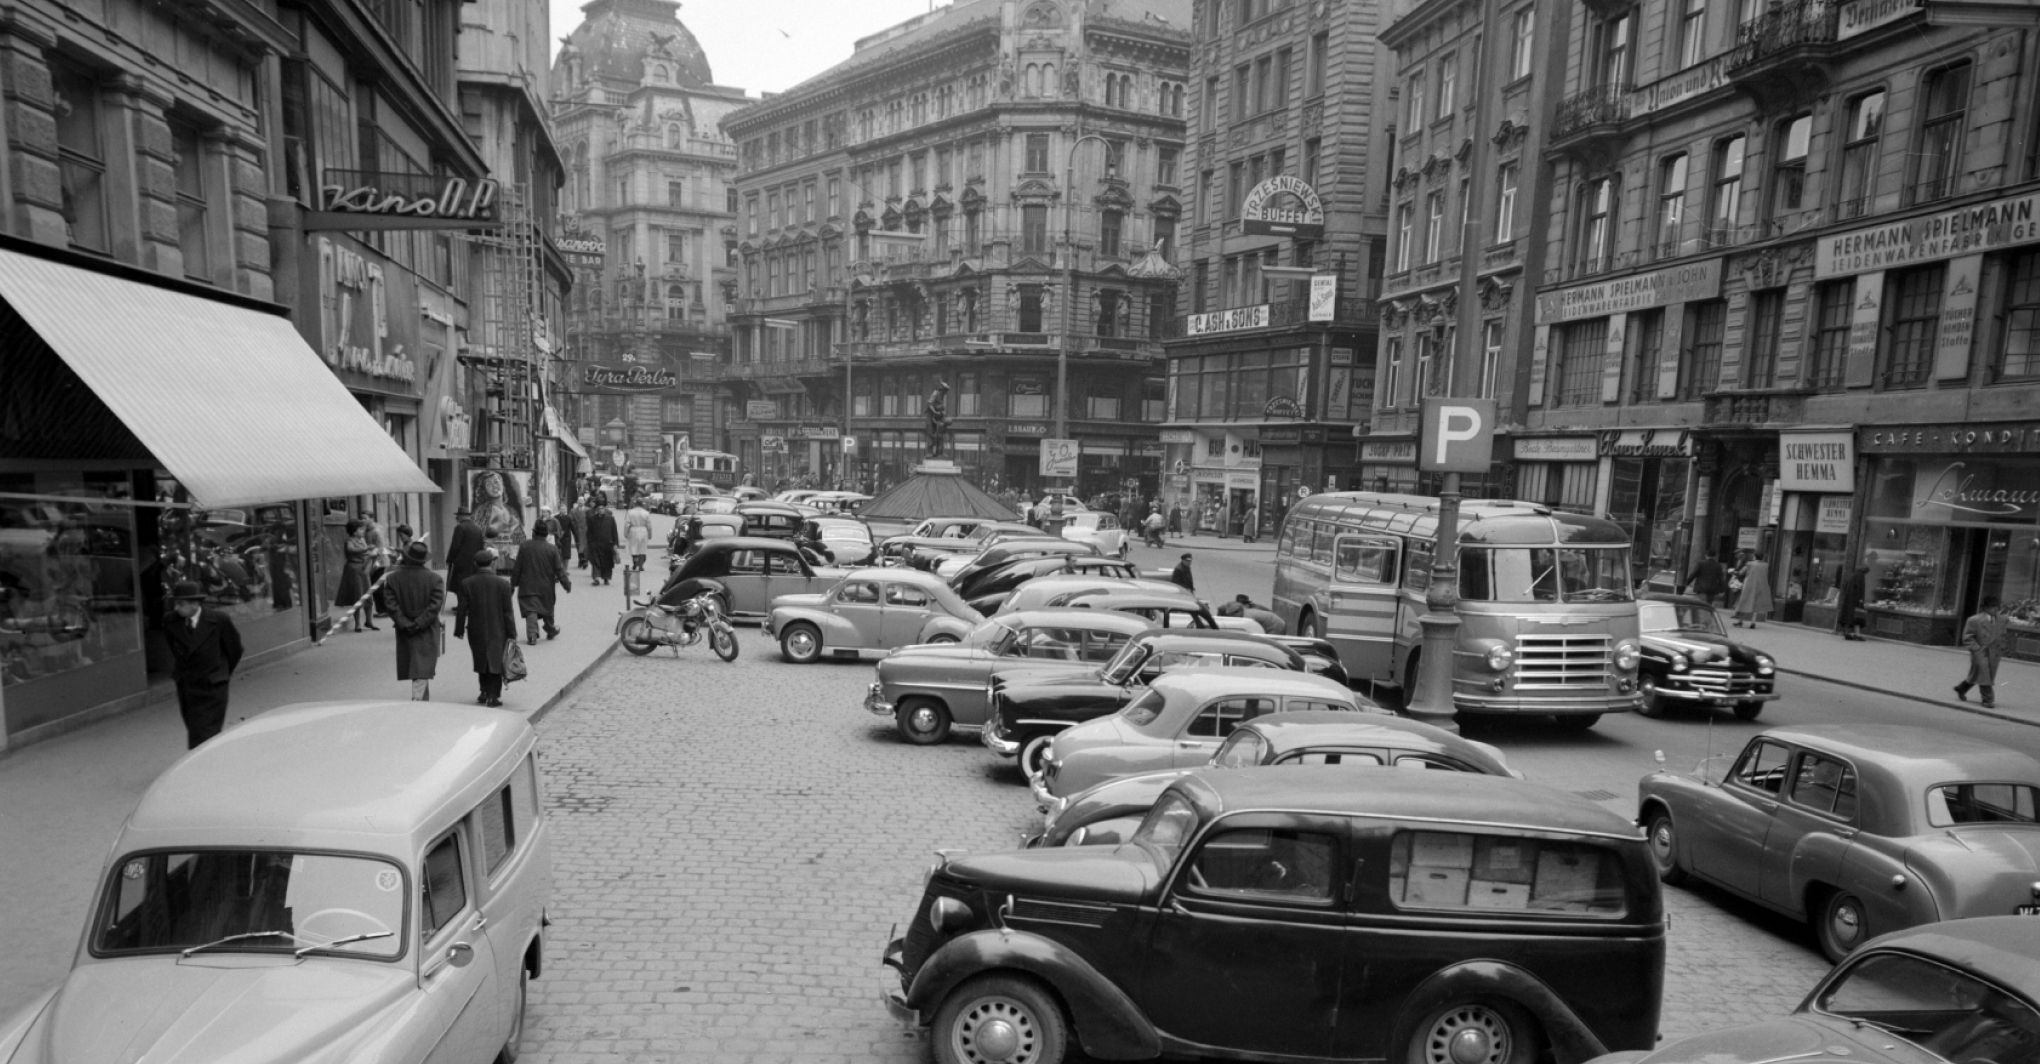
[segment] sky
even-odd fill
[[[703,46],[717,84],[745,89],[751,95],[782,91],[821,72],[851,56],[854,40],[931,10],[931,0],[682,0],[679,18]],[[560,38],[569,35],[582,19],[581,0],[551,0],[552,53],[557,54]]]

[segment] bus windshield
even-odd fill
[[[1468,547],[1460,551],[1460,597],[1464,600],[1515,603],[1593,603],[1626,602],[1634,599],[1629,584],[1629,552],[1626,546],[1588,547]]]

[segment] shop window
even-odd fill
[[[1766,389],[1774,386],[1781,335],[1785,292],[1781,290],[1769,290],[1754,294],[1750,302],[1750,318],[1746,334],[1743,386],[1752,389]]]
[[[2040,251],[2026,251],[2011,258],[2005,301],[2005,337],[1994,375],[1996,379],[2040,377]]]
[[[1012,378],[1009,402],[1009,415],[1018,418],[1036,418],[1049,416],[1048,399],[1043,379],[1035,376],[1021,376]]]
[[[1925,384],[1931,373],[1939,326],[1940,305],[1945,282],[1945,263],[1889,274],[1887,278],[1884,362],[1880,382],[1886,388],[1918,387]]]
[[[1085,399],[1085,416],[1093,420],[1116,421],[1120,418],[1121,399],[1116,396],[1089,395]]]
[[[1842,389],[1852,320],[1855,285],[1853,278],[1822,284],[1817,292],[1813,342],[1809,346],[1810,362],[1803,377],[1807,386],[1823,391],[1837,391]]]
[[[1681,352],[1678,397],[1687,401],[1696,400],[1716,390],[1719,384],[1722,348],[1726,317],[1726,301],[1714,300],[1689,304],[1687,309],[1686,348]]]

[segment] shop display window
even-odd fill
[[[1870,570],[1866,582],[1866,597],[1869,608],[1923,616],[1946,616],[1955,613],[1954,599],[1960,590],[1944,578],[1950,559],[1949,529],[1945,526],[1907,523],[1887,520],[1867,520],[1865,561]]]
[[[9,686],[139,653],[142,647],[141,601],[134,508],[120,501],[131,497],[131,476],[125,471],[101,473],[49,472],[0,475],[0,594],[0,684]]]

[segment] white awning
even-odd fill
[[[374,493],[431,493],[439,490],[333,374],[284,317],[0,249],[0,294],[204,508],[220,508],[274,501]]]
[[[566,448],[581,459],[591,461],[591,457],[572,432],[565,424],[563,418],[552,405],[547,404],[544,409],[548,433],[559,440]]]

